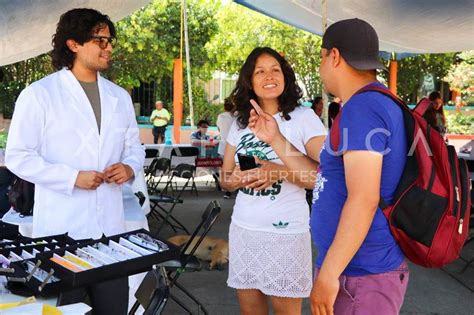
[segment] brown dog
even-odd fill
[[[209,267],[211,270],[215,268],[220,269],[224,264],[228,263],[229,250],[229,246],[226,240],[219,239],[206,236],[201,243],[194,254],[197,258],[201,260],[210,262]],[[178,235],[172,237],[168,239],[169,242],[174,244],[178,246],[184,245],[189,240],[190,236],[188,235]],[[199,237],[197,236],[187,251],[190,251],[196,243]]]

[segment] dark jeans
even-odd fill
[[[82,288],[74,289],[60,293],[57,304],[59,306],[76,303],[84,302],[87,295],[89,298],[92,309],[91,313],[95,315],[108,315],[112,314],[117,315],[126,315],[128,311],[129,288],[128,285],[128,277],[124,277],[99,283]]]
[[[154,125],[152,132],[154,139],[154,144],[156,144],[158,143],[158,139],[161,137],[163,143],[165,139],[165,133],[167,125],[159,127],[155,126]]]

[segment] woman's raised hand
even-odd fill
[[[275,119],[269,114],[264,112],[255,100],[251,99],[250,103],[255,108],[250,111],[250,115],[248,127],[260,140],[270,145],[280,133],[278,125]]]

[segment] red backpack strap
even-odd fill
[[[404,101],[390,91],[388,88],[379,86],[370,85],[362,88],[354,94],[358,94],[370,91],[378,92],[383,94],[389,97],[393,100],[399,105],[400,105],[405,108],[408,108]]]
[[[384,87],[372,85],[369,85],[364,87],[357,91],[354,95],[370,91],[377,92],[381,93],[389,97],[401,107],[402,109],[409,110],[409,109],[406,103],[388,89]],[[340,136],[339,121],[342,113],[342,109],[335,119],[331,128],[330,133],[330,140],[331,148],[333,152],[337,152],[339,145]],[[385,201],[381,195],[378,206],[378,208],[384,209],[389,206]]]
[[[338,114],[336,116],[332,124],[330,131],[330,144],[331,148],[334,153],[337,152],[339,146],[340,138],[340,133],[339,124],[341,116],[341,109]]]
[[[430,107],[431,103],[431,101],[430,100],[426,98],[422,98],[418,103],[413,111],[421,116],[423,116]]]
[[[372,85],[368,85],[358,90],[354,95],[359,94],[366,92],[372,91],[381,93],[389,97],[394,101],[401,107],[405,109],[409,109],[408,108],[404,101],[394,94],[388,89],[384,87],[380,86]],[[335,119],[331,128],[330,133],[330,140],[331,148],[333,152],[337,152],[339,145],[340,139],[340,135],[339,122],[341,117],[342,109]]]

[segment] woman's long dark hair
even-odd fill
[[[424,115],[425,120],[434,128],[440,132],[442,132],[446,125],[446,120],[443,109],[443,106],[440,106],[437,110],[435,107],[434,101],[441,98],[440,92],[436,91],[430,93],[429,98],[429,100],[432,102],[429,107],[426,111]],[[438,125],[437,116],[437,114],[441,115],[442,124],[444,125],[440,126]]]
[[[283,92],[278,98],[279,107],[278,110],[285,120],[291,120],[289,113],[299,106],[298,101],[302,96],[302,92],[296,81],[295,74],[289,63],[276,51],[268,47],[257,47],[250,53],[242,67],[235,87],[231,94],[231,96],[237,112],[237,120],[240,127],[245,128],[248,124],[251,109],[253,108],[250,103],[250,99],[258,99],[252,88],[252,77],[258,57],[264,54],[270,55],[278,61],[283,73],[285,84]]]
[[[76,54],[67,47],[66,42],[68,39],[72,39],[81,45],[90,40],[92,36],[106,26],[108,25],[111,37],[116,38],[116,33],[115,28],[109,17],[93,9],[87,9],[74,9],[67,12],[62,15],[57,25],[56,33],[53,36],[52,42],[53,48],[51,54],[53,66],[57,71],[65,67],[71,69],[73,65]]]

